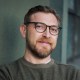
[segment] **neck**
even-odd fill
[[[36,64],[46,64],[51,61],[51,59],[50,54],[48,57],[41,59],[34,56],[29,52],[31,51],[26,50],[24,57],[25,59],[26,60],[31,63]]]

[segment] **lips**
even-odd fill
[[[52,44],[52,40],[47,38],[48,39],[44,38],[40,38],[40,39],[36,41],[42,46],[51,46]]]
[[[39,45],[40,44],[44,46],[52,45],[51,44],[51,43],[43,41],[39,41]]]

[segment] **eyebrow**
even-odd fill
[[[59,28],[59,26],[53,25],[48,25],[42,22],[27,22],[27,24],[30,23],[34,23],[38,24],[36,23],[45,24],[47,26],[51,27],[55,27]]]

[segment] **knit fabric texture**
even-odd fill
[[[80,70],[78,70],[72,66],[70,65],[58,64],[53,61],[53,58],[49,63],[45,64],[33,64],[27,61],[23,58],[21,58],[11,63],[6,65],[0,66],[0,80],[80,80]]]

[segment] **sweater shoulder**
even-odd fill
[[[56,64],[59,68],[68,69],[76,69],[77,70],[75,66],[68,64]]]
[[[79,72],[80,74],[80,69],[79,69],[72,65],[68,64],[56,64],[57,69],[63,71],[63,74],[65,72],[70,73],[68,72],[72,73],[76,73]]]
[[[16,68],[19,64],[20,59],[18,59],[12,62],[7,64],[5,64],[0,66],[0,69],[9,68]]]
[[[20,62],[19,64],[20,60],[20,59],[17,60],[8,64],[1,65],[0,68],[0,80],[2,76],[2,78],[6,78],[2,80],[6,80],[7,78],[7,80],[11,78],[13,77],[11,76],[16,76],[17,72],[19,72],[19,68]]]

